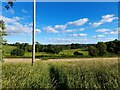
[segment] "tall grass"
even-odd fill
[[[116,60],[86,60],[88,61],[83,61],[65,62],[43,62],[45,61],[36,62],[32,68],[29,64],[3,64],[2,81],[3,88],[53,88],[57,89],[70,88],[92,89],[111,90],[118,90],[118,88],[120,84],[120,79],[118,69],[118,61]]]
[[[46,64],[41,63],[37,64],[37,62],[33,67],[29,65],[31,64],[9,64],[3,65],[2,80],[3,81],[2,84],[3,88],[49,88],[51,87],[51,83],[48,81],[50,81],[49,78],[50,80],[49,76],[48,65]]]

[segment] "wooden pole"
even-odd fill
[[[35,37],[36,25],[36,0],[34,0],[33,9],[33,31],[32,35],[33,33],[32,38],[32,51],[33,49],[32,54],[32,67],[35,59]]]

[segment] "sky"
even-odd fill
[[[36,12],[36,41],[40,42],[42,44],[69,44],[73,43],[88,44],[94,44],[101,41],[108,41],[113,40],[118,38],[118,29],[119,31],[118,24],[118,3],[116,2],[67,2],[37,2]],[[14,42],[26,43],[26,42],[31,44],[32,42],[32,31],[33,11],[32,6],[33,8],[33,3],[31,2],[15,2],[13,8],[6,10],[4,7],[5,3],[2,4],[2,15],[0,15],[0,19],[1,18],[5,21],[6,27],[6,32],[9,34],[4,38],[6,39],[8,43],[16,43]]]

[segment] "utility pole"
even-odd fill
[[[32,0],[34,1],[33,8],[33,26],[32,39],[32,67],[35,59],[35,38],[36,26],[36,0]]]

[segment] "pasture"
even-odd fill
[[[120,78],[118,68],[119,61],[118,63],[118,58],[92,58],[88,59],[82,58],[80,59],[71,59],[65,60],[67,59],[57,60],[52,60],[54,59],[48,60],[36,60],[33,67],[30,63],[18,62],[20,63],[14,63],[15,61],[11,63],[9,62],[4,62],[2,66],[2,87],[5,88],[53,88],[57,89],[70,88],[76,88],[89,89],[114,90],[118,90],[118,88],[120,84]]]
[[[65,58],[74,58],[77,56],[74,56],[74,52],[77,51],[83,54],[83,57],[87,57],[88,55],[88,51],[85,51],[81,49],[70,49],[68,50],[64,50],[60,52],[57,54],[48,53],[44,52],[36,52],[36,58],[40,58],[41,60],[41,58],[45,60],[46,59],[52,59]],[[7,58],[31,58],[32,56],[32,52],[25,52],[25,55],[23,56],[11,56],[11,51],[16,48],[15,46],[3,45],[4,57]]]

